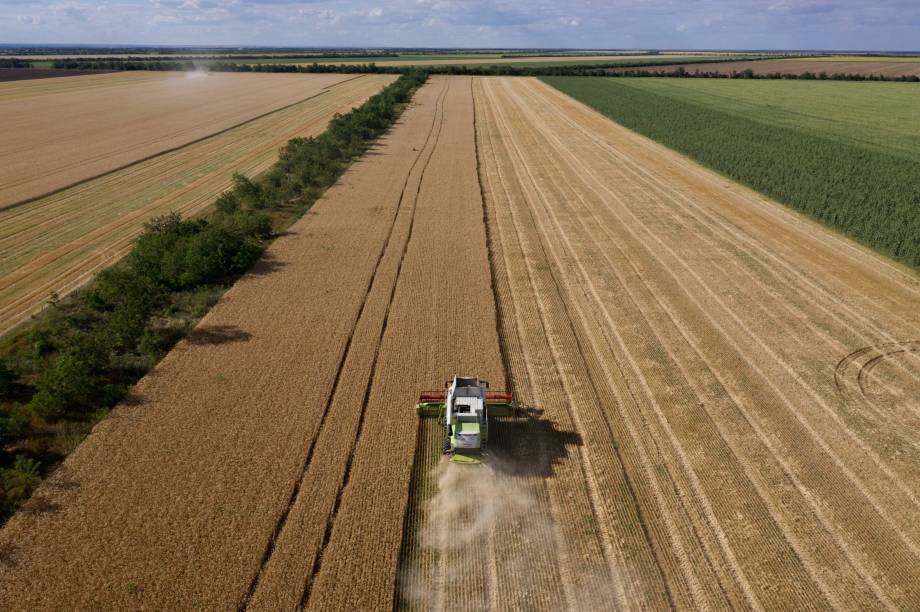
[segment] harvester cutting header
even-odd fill
[[[439,417],[445,429],[444,453],[452,455],[452,461],[463,463],[479,463],[478,456],[485,450],[489,434],[489,421],[490,417],[514,416],[515,408],[512,395],[506,392],[487,392],[488,383],[476,377],[455,376],[452,381],[445,382],[445,391],[422,393],[416,406],[419,417]]]

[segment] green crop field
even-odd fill
[[[833,55],[835,56],[812,57],[806,56],[802,57],[788,58],[791,61],[815,61],[838,62],[899,62],[920,62],[920,56],[871,56],[849,55]]]
[[[723,174],[792,207],[884,253],[913,266],[920,266],[920,126],[915,119],[920,111],[920,89],[910,83],[876,83],[685,79],[644,79],[565,77],[548,77],[543,80],[624,125],[678,151]]]

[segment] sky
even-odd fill
[[[305,1],[283,0],[0,0],[0,43],[279,46],[527,48],[716,49],[920,50],[920,0],[623,0],[309,0]]]

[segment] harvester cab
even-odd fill
[[[489,392],[487,381],[481,381],[478,377],[456,376],[445,384],[445,391],[422,393],[416,406],[419,417],[438,417],[443,425],[445,434],[444,453],[451,455],[452,461],[462,463],[479,463],[479,457],[485,449],[489,438],[489,417],[513,416],[515,410],[511,394],[503,392]]]

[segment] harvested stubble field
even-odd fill
[[[912,609],[920,607],[920,528],[918,514],[920,396],[920,283],[917,276],[630,131],[535,79],[435,78],[421,90],[398,126],[300,221],[201,323],[197,339],[180,344],[137,389],[135,402],[115,410],[0,534],[0,605],[13,610],[56,606],[88,608],[421,609]],[[417,421],[411,406],[419,394],[458,372],[479,373],[497,388],[509,384],[525,407],[520,416],[497,423],[486,467],[444,465],[435,420]]]
[[[564,604],[594,608],[610,595],[621,607],[911,609],[920,606],[918,503],[920,448],[916,437],[920,368],[916,347],[920,283],[915,275],[617,125],[549,87],[528,79],[485,79],[477,83],[477,129],[505,348],[515,389],[524,403],[540,407],[555,429],[578,433],[582,445],[560,459],[546,483],[559,542]],[[600,574],[613,593],[592,588]]]
[[[192,216],[211,204],[216,196],[231,185],[234,171],[254,176],[275,162],[278,150],[291,138],[320,134],[333,115],[358,105],[395,78],[391,75],[265,75],[283,77],[282,82],[301,79],[300,92],[313,92],[307,99],[206,138],[27,203],[0,210],[0,334],[41,308],[53,290],[62,296],[85,282],[96,271],[123,256],[148,219],[174,210]]]
[[[749,69],[759,75],[778,73],[785,74],[822,73],[839,74],[879,75],[888,77],[909,76],[920,76],[920,62],[863,59],[855,60],[810,58],[788,58],[784,59],[767,59],[761,60],[713,63],[660,65],[631,69],[649,72],[670,72],[682,68],[688,72],[711,72],[728,75]],[[614,73],[620,69],[612,68],[607,71]]]
[[[4,134],[0,147],[0,209],[60,189],[205,137],[310,97],[347,78],[343,75],[313,75],[124,72],[89,76],[79,79],[66,78],[0,83],[0,129]]]

